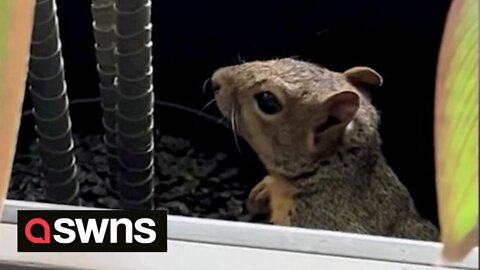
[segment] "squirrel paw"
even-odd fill
[[[248,210],[254,214],[263,214],[270,213],[270,222],[274,224],[288,226],[291,224],[290,219],[290,212],[293,202],[293,188],[288,181],[280,177],[266,176],[263,180],[254,187],[250,193],[247,203]]]
[[[269,198],[269,190],[266,181],[262,181],[256,185],[251,191],[247,200],[246,206],[249,212],[255,215],[259,215],[266,214],[270,213]]]

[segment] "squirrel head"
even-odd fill
[[[287,58],[276,60],[247,62],[242,64],[220,68],[213,75],[211,79],[217,105],[224,116],[236,122],[237,133],[245,139],[255,151],[270,173],[277,173],[290,178],[315,169],[320,159],[327,158],[339,145],[361,143],[360,137],[355,135],[357,129],[365,130],[369,128],[376,132],[377,113],[370,104],[367,88],[382,85],[382,78],[377,72],[367,67],[356,67],[340,73],[306,62]]]

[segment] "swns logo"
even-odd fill
[[[167,252],[167,210],[143,211],[110,210],[92,211],[62,211],[58,210],[42,211],[29,211],[18,210],[18,228],[17,232],[18,252]]]

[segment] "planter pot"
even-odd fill
[[[101,100],[101,104],[103,108],[111,109],[115,109],[117,104],[117,90],[115,86],[107,86],[99,85]]]
[[[137,209],[142,210],[149,209],[153,209],[153,205],[154,185],[153,180],[151,180],[142,185],[136,186],[131,186],[123,184],[120,180],[118,183],[118,194],[121,199],[122,207],[125,209]]]
[[[151,65],[149,70],[146,74],[141,77],[137,79],[129,79],[119,75],[116,79],[119,93],[120,92],[125,96],[137,96],[148,91],[152,86],[153,80],[152,82],[153,74],[153,69]]]
[[[95,41],[98,47],[103,48],[110,48],[114,46],[115,40],[115,36],[114,27],[104,28],[99,27],[95,21],[93,24],[93,29]]]
[[[118,171],[119,166],[118,159],[116,155],[108,154],[107,155],[107,159],[108,167],[111,171],[108,172],[112,174],[113,174]]]
[[[32,41],[31,44],[31,50],[32,54],[33,54],[40,57],[46,57],[55,53],[61,45],[61,40],[60,42],[58,31],[54,30],[47,36],[42,40],[40,41]]]
[[[122,207],[126,209],[150,209],[153,207],[154,183],[154,171],[153,166],[150,168],[140,172],[136,172],[132,173],[125,170],[120,167],[119,174],[117,180],[118,191],[117,193],[121,200]],[[131,180],[136,180],[136,182],[130,181]]]
[[[73,163],[75,159],[73,151],[74,147],[73,143],[69,148],[61,150],[52,150],[47,148],[43,145],[39,143],[39,150],[40,156],[44,165],[50,168],[58,170],[69,167]]]
[[[56,12],[53,2],[53,0],[37,0],[35,7],[34,23],[36,24],[40,24],[44,23],[48,20],[53,16],[55,15],[55,10]]]
[[[151,127],[143,132],[139,134],[131,135],[123,134],[121,133],[117,134],[118,145],[121,145],[127,149],[132,151],[137,150],[144,150],[148,149],[153,145],[154,141],[152,134],[153,134],[153,122],[151,126]]]
[[[52,137],[57,137],[64,136],[65,132],[69,130],[71,126],[71,121],[67,110],[62,114],[58,117],[49,119],[43,118],[37,116],[35,110],[33,110],[34,118],[35,116],[35,121],[38,131],[47,136]]]
[[[154,174],[155,166],[153,165],[144,169],[140,170],[132,171],[126,168],[122,167],[122,164],[118,163],[118,172],[119,178],[117,179],[123,179],[122,181],[126,182],[126,185],[134,186],[137,185],[142,185],[151,180],[150,177]]]
[[[63,62],[61,68],[57,72],[57,73],[48,78],[44,78],[38,77],[31,73],[29,74],[28,81],[31,87],[30,91],[33,91],[39,95],[46,98],[50,98],[61,95],[65,91],[66,87],[65,79],[63,69]]]
[[[74,145],[74,143],[72,139],[72,132],[70,126],[67,131],[62,135],[58,137],[50,137],[38,131],[38,127],[36,129],[38,136],[38,143],[44,146],[45,148],[50,149],[54,151],[60,151],[66,149],[68,149]]]
[[[122,102],[126,103],[127,102],[140,102],[135,104],[142,104],[142,106],[149,106],[148,103],[142,103],[148,101],[142,99],[147,99],[148,94],[149,95],[154,96],[153,88],[153,84],[147,85],[145,84],[149,81],[147,77],[147,82],[138,81],[138,87],[134,89],[135,85],[131,83],[132,88],[128,89],[127,90],[124,84],[122,87],[118,86],[118,91],[119,101],[122,100]],[[143,85],[148,87],[142,89]]]
[[[32,102],[34,106],[36,115],[41,118],[48,119],[52,118],[57,117],[65,112],[68,108],[69,103],[65,89],[59,96],[47,98],[40,96],[37,92],[31,91]]]
[[[149,0],[116,0],[115,4],[118,11],[128,12],[129,11],[136,10],[144,6],[151,1]]]
[[[50,16],[46,18],[42,16],[35,18],[35,20],[39,20],[43,22],[39,24],[35,24],[32,31],[32,41],[43,41],[47,38],[46,37],[50,36],[52,32],[56,31],[58,28],[58,24],[55,12],[53,12]],[[42,15],[44,14],[40,14],[38,15]]]
[[[36,56],[34,51],[31,55],[29,67],[30,67],[29,74],[33,74],[36,78],[50,78],[58,74],[59,70],[63,69],[63,61],[61,51],[61,47],[59,47],[56,52],[51,55],[47,56]]]
[[[97,70],[99,74],[100,84],[106,87],[111,86],[113,86],[115,82],[116,75],[115,71],[111,71],[103,70],[101,66],[99,65],[97,65]]]
[[[116,131],[116,110],[114,109],[107,110],[104,108],[103,112],[103,116],[102,121],[104,128],[108,131],[112,133],[115,133]]]
[[[128,36],[144,31],[145,27],[150,23],[151,17],[151,3],[147,1],[147,3],[139,7],[134,10],[122,11],[118,9],[118,2],[114,8],[116,13],[117,19],[117,23],[116,28],[118,33],[124,36]],[[122,7],[123,3],[120,6]]]
[[[141,49],[144,45],[151,41],[152,29],[152,25],[150,22],[143,30],[139,32],[132,35],[126,36],[122,35],[116,31],[117,39],[117,48],[119,53],[127,53],[136,51]]]
[[[108,175],[106,180],[107,184],[107,187],[112,193],[117,194],[118,192],[118,187],[117,176],[116,172],[118,172],[118,161],[117,159],[112,157],[108,157],[107,159],[108,165]]]
[[[111,26],[115,24],[115,13],[113,7],[113,3],[109,3],[111,4],[101,5],[93,5],[91,6],[91,10],[96,27],[103,29],[110,29],[113,27]]]
[[[121,192],[122,196],[128,200],[136,200],[134,201],[142,200],[146,198],[145,194],[149,195],[146,197],[150,197],[150,193],[153,192],[153,188],[154,184],[153,181],[154,171],[151,171],[147,177],[142,179],[139,183],[133,183],[126,181],[119,181],[124,177],[128,176],[121,173],[120,174],[118,183],[120,194]],[[133,179],[138,177],[133,176]],[[129,175],[132,177],[131,173],[127,175]]]
[[[131,210],[154,210],[154,204],[153,197],[154,193],[150,193],[152,194],[139,201],[129,200],[119,195],[120,198],[123,198],[121,203],[121,207],[124,209]]]
[[[120,169],[120,172],[118,181],[119,191],[122,197],[130,201],[139,201],[143,200],[147,197],[150,197],[153,192],[154,188],[153,178],[154,176],[154,171],[149,171],[149,174],[145,177],[141,179],[139,178],[140,174],[137,176],[131,174]],[[123,181],[120,179],[130,179],[126,177],[138,178],[141,181],[135,182]],[[149,194],[146,197],[145,194]]]
[[[116,121],[117,121],[118,133],[122,133],[128,135],[135,135],[145,131],[149,129],[153,124],[153,108],[146,116],[138,118],[130,118],[123,115],[117,110],[116,116],[117,114]]]
[[[44,179],[45,179],[47,183],[49,183],[53,185],[61,185],[72,181],[76,176],[77,172],[77,168],[75,164],[74,164],[76,159],[74,156],[74,160],[71,165],[62,169],[54,169],[44,165],[43,167],[43,171]]]
[[[57,202],[67,202],[65,203],[72,202],[77,197],[79,190],[79,183],[72,178],[72,180],[68,182],[61,185],[55,185],[47,183],[45,185],[45,195],[47,199],[47,200]]]
[[[114,54],[115,46],[109,47],[111,48],[100,48],[96,43],[95,48],[95,52],[97,61],[100,68],[101,69],[107,72],[114,72],[115,70],[115,58]]]
[[[117,140],[117,134],[115,130],[110,128],[104,124],[105,132],[104,138],[106,143],[107,142],[111,144],[116,146]]]
[[[117,193],[118,189],[117,180],[117,173],[119,169],[119,166],[117,154],[117,148],[115,144],[111,144],[106,137],[103,137],[104,141],[107,146],[107,155],[106,153],[107,159],[108,171],[107,186],[113,193]]]
[[[146,44],[140,49],[134,52],[128,54],[120,53],[117,50],[115,53],[116,57],[117,73],[118,75],[128,79],[136,79],[144,77],[150,70],[151,63],[152,59],[152,41]]]
[[[115,0],[92,0],[92,5],[97,7],[102,6],[109,5],[113,4]]]
[[[116,154],[117,152],[117,134],[110,131],[106,130],[103,139],[106,145],[108,154],[109,153]]]
[[[149,148],[145,150],[133,151],[127,150],[128,148],[123,145],[118,144],[118,159],[120,166],[128,171],[133,172],[137,172],[142,171],[148,168],[153,165],[154,155],[154,148],[153,143]]]
[[[116,154],[118,150],[118,146],[117,145],[116,140],[109,140],[105,135],[103,139],[103,140],[105,144],[107,149],[107,153]]]
[[[118,159],[116,155],[110,154],[107,153],[107,159],[108,167],[110,171],[108,172],[111,174],[116,174],[120,166],[119,167]],[[116,177],[115,180],[116,182]]]
[[[146,115],[153,109],[154,103],[154,98],[153,85],[148,92],[144,93],[140,96],[130,97],[125,96],[118,92],[118,98],[117,109],[119,113],[125,116],[134,118],[141,117]]]

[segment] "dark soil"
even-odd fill
[[[218,152],[204,152],[195,149],[190,141],[182,138],[161,134],[157,131],[155,135],[156,150],[155,157],[155,184],[156,188],[154,202],[156,208],[164,207],[169,210],[169,214],[178,215],[253,222],[262,222],[264,217],[253,217],[247,213],[244,203],[252,184],[242,181],[238,168],[226,153]],[[120,208],[118,197],[107,188],[107,171],[106,148],[101,139],[101,135],[74,135],[76,148],[77,162],[79,167],[78,178],[80,185],[79,204],[84,206],[106,208]],[[30,145],[28,153],[16,153],[8,199],[45,202],[41,169],[41,161],[37,154],[37,146],[35,142]]]

